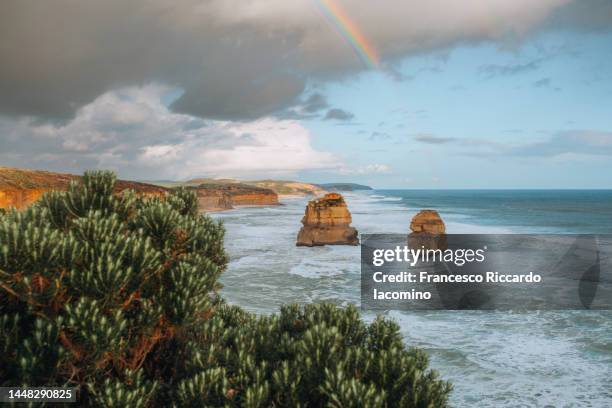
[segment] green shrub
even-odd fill
[[[216,294],[219,287],[217,280],[228,262],[223,246],[224,230],[221,224],[197,213],[197,202],[194,194],[182,189],[167,197],[142,198],[131,192],[113,196],[114,175],[107,172],[86,172],[81,184],[72,184],[66,193],[49,193],[33,206],[22,212],[10,211],[0,215],[0,386],[77,386],[80,405],[110,407],[224,406],[229,407],[444,407],[451,387],[427,369],[427,356],[415,349],[405,349],[397,324],[380,318],[368,325],[361,321],[355,307],[340,308],[327,304],[283,307],[278,315],[258,317],[234,306],[227,306]]]

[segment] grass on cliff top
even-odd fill
[[[251,183],[261,187],[269,188],[273,190],[279,194],[313,194],[317,190],[324,190],[318,185],[314,184],[295,181],[264,180],[258,180]]]
[[[265,188],[253,185],[241,183],[222,184],[216,183],[205,183],[195,186],[187,186],[188,189],[193,189],[216,190],[220,190],[226,192],[230,194],[238,193],[239,194],[248,193],[271,194],[275,193],[271,188]]]
[[[244,188],[249,187],[269,189],[273,190],[276,194],[312,194],[317,190],[324,190],[319,185],[295,181],[283,180],[270,180],[272,179],[242,181],[235,179],[229,179],[197,178],[182,182],[164,181],[151,181],[151,183],[161,186],[171,188],[183,186],[188,187],[200,187],[204,185],[212,188],[216,186],[233,186],[240,185]]]
[[[0,167],[0,188],[12,188],[25,189],[46,188],[50,187],[55,188],[62,188],[67,186],[70,181],[79,177],[68,174],[56,173],[41,171],[4,167]]]
[[[4,167],[0,166],[0,189],[17,189],[22,190],[35,189],[54,190],[63,191],[67,189],[71,181],[76,180],[80,180],[81,176],[71,174],[50,172],[46,171]],[[152,193],[163,192],[166,190],[157,185],[125,180],[117,180],[115,184],[115,192],[119,192],[128,189],[132,189],[137,192]]]

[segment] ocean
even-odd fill
[[[430,366],[455,385],[450,402],[457,407],[612,407],[612,311],[566,311],[512,312],[455,311],[407,312],[389,311],[384,314],[399,323],[407,345],[420,347],[430,355]],[[282,304],[328,301],[341,305],[360,303],[360,248],[351,246],[295,247],[295,240],[308,198],[284,199],[285,205],[272,207],[249,207],[213,214],[214,218],[223,220],[227,231],[225,245],[230,258],[228,269],[221,278],[222,294],[228,301],[260,314],[276,313]],[[374,190],[344,193],[356,227],[360,233],[407,233],[410,220],[421,208],[437,209],[447,225],[447,233],[587,233],[612,234],[612,190]],[[368,321],[376,316],[371,312],[363,312],[363,318]]]

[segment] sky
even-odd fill
[[[93,168],[111,169],[127,180],[183,180],[195,177],[218,177],[294,179],[311,182],[357,182],[380,188],[612,188],[612,0],[403,0],[292,0],[178,0],[170,4],[162,0],[116,1],[82,3],[75,0],[5,0],[0,6],[0,165],[76,173]]]

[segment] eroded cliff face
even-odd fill
[[[12,188],[3,188],[0,192],[0,208],[4,208],[6,209],[11,208],[22,209],[27,207],[36,201],[46,192],[53,190],[54,189],[42,188],[29,189],[25,190]]]
[[[329,193],[322,197],[309,202],[306,208],[304,216],[302,220],[303,225],[298,234],[296,245],[301,246],[336,245],[359,245],[358,233],[356,229],[350,226],[352,219],[350,212],[342,195],[335,193]]]
[[[67,191],[70,181],[80,179],[80,176],[75,175],[34,170],[0,167],[0,208],[14,208],[20,210],[28,207],[40,198],[44,193],[52,191]],[[115,185],[115,193],[119,193],[127,189],[131,189],[142,195],[151,196],[164,196],[168,190],[164,188],[144,183],[118,180]]]
[[[203,184],[194,188],[198,195],[200,209],[204,211],[219,211],[231,209],[235,206],[260,206],[279,205],[278,196],[275,192],[270,189],[253,186],[239,183],[225,184],[212,183],[210,184]]]
[[[195,189],[198,197],[198,205],[200,210],[209,212],[216,211],[222,211],[226,210],[233,209],[231,197],[228,194],[221,191],[209,189]]]
[[[427,249],[446,249],[447,247],[446,231],[444,222],[436,210],[422,210],[412,218],[410,226],[411,233],[409,234],[408,241],[409,247],[414,248],[424,247]]]

